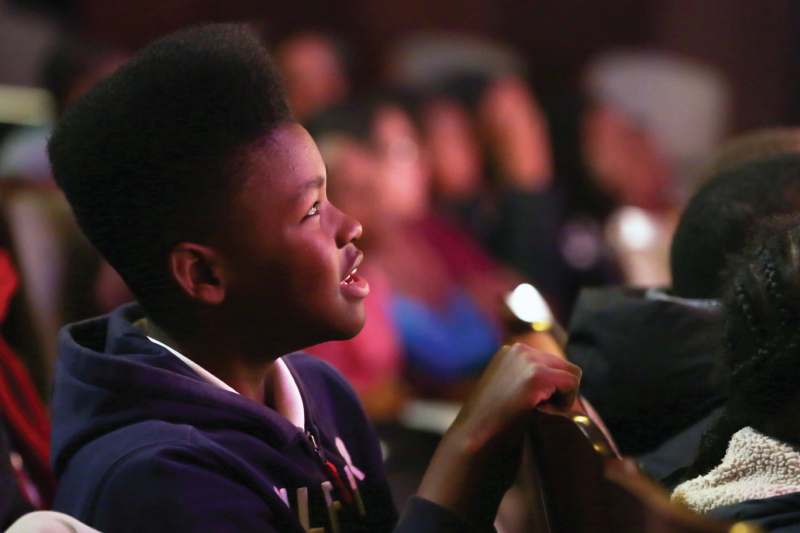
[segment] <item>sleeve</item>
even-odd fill
[[[168,448],[156,447],[138,451],[121,460],[109,473],[98,493],[91,525],[104,533],[131,533],[136,532],[163,533],[179,531],[210,532],[228,531],[262,533],[303,531],[288,519],[288,507],[285,512],[277,506],[271,506],[257,487],[248,487],[237,479],[234,471],[212,452],[187,445],[176,444]]]
[[[495,528],[480,529],[463,520],[448,510],[426,499],[418,497],[412,497],[409,501],[406,509],[395,528],[393,533],[495,533]]]

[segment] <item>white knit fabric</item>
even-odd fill
[[[722,463],[706,475],[685,482],[677,487],[672,495],[672,501],[685,506],[698,513],[705,514],[723,506],[730,505],[753,499],[762,499],[800,491],[800,453],[789,446],[759,433],[748,426],[733,435]]]
[[[65,514],[52,511],[36,511],[23,516],[13,523],[4,533],[100,533],[100,532]]]

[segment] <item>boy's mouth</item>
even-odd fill
[[[356,271],[361,264],[363,260],[363,252],[362,252],[354,247],[350,247],[352,248],[347,250],[350,260],[347,265],[348,269],[346,277],[345,275],[341,281],[341,284],[351,284]]]
[[[354,276],[357,270],[355,267],[341,283],[341,284],[348,285],[354,282]]]
[[[347,296],[359,299],[366,297],[369,292],[369,285],[365,279],[357,275],[356,272],[362,261],[363,255],[359,250],[356,256],[347,275],[340,281],[340,291]]]

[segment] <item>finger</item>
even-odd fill
[[[567,392],[557,391],[550,398],[547,402],[560,409],[570,411],[578,396],[578,389],[574,388]]]
[[[505,345],[497,351],[490,361],[490,366],[500,364],[500,361],[506,358],[508,354],[512,351],[513,347],[508,345]]]
[[[523,354],[528,357],[534,362],[545,365],[550,368],[567,372],[579,378],[582,376],[582,370],[576,365],[559,356],[538,350],[524,344],[516,344],[511,347],[511,352]]]
[[[540,399],[562,409],[569,409],[576,401],[579,389],[580,379],[573,374],[565,371],[547,368],[543,368],[540,372],[540,382],[542,389],[537,388],[540,393],[549,389],[549,394]]]

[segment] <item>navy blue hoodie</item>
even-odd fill
[[[283,358],[296,381],[304,403],[306,435],[273,409],[208,383],[166,349],[150,341],[132,323],[145,315],[136,304],[120,308],[111,315],[68,326],[61,331],[53,400],[52,465],[61,485],[53,508],[71,515],[103,532],[250,531],[266,532],[341,531],[390,532],[398,520],[383,470],[379,443],[350,385],[331,367],[305,354],[292,354]],[[398,528],[411,531],[466,530],[470,528],[430,502],[416,500]],[[332,462],[344,486],[337,486],[322,462]],[[354,480],[357,490],[348,489]]]

